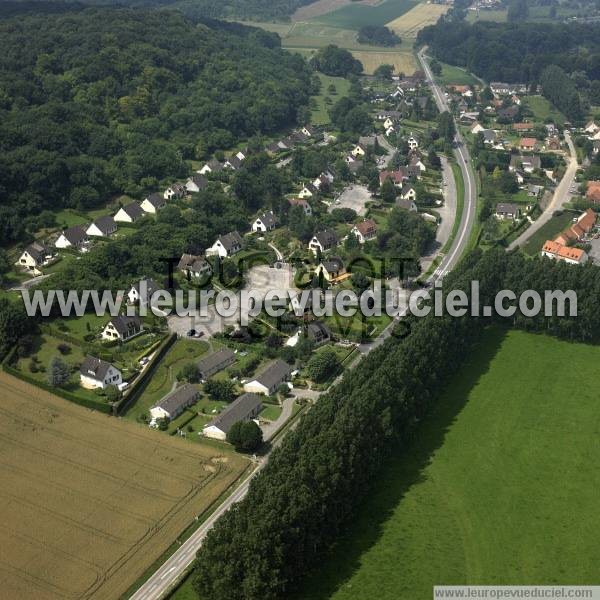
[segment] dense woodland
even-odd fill
[[[424,28],[418,35],[418,43],[429,45],[435,55],[444,62],[464,67],[488,81],[524,82],[530,85],[541,84],[544,95],[574,122],[581,122],[588,105],[600,103],[600,44],[599,27],[594,25],[568,24],[546,24],[527,22],[502,23],[480,22],[470,25],[462,21],[441,20],[438,24]]]
[[[281,447],[273,452],[266,468],[253,480],[248,496],[223,516],[209,534],[198,556],[193,583],[201,597],[219,600],[273,600],[287,596],[332,545],[371,487],[386,455],[393,448],[400,453],[409,441],[415,426],[437,399],[440,392],[478,339],[484,326],[494,319],[430,317],[410,321],[411,330],[408,336],[391,338],[381,347],[370,353],[306,414],[296,429],[287,435]],[[445,281],[445,290],[461,288],[469,293],[471,279],[480,281],[481,304],[493,305],[493,297],[498,290],[511,289],[518,294],[527,289],[546,289],[574,289],[578,294],[578,318],[526,318],[518,314],[503,324],[529,330],[546,332],[571,340],[600,342],[600,315],[595,306],[600,289],[600,271],[592,266],[577,268],[543,259],[529,260],[518,254],[507,255],[503,250],[492,250],[484,255],[472,254]],[[457,346],[465,351],[456,353]]]
[[[358,33],[357,41],[362,44],[390,47],[397,45],[401,43],[401,38],[394,32],[387,27],[374,25],[368,25],[361,28]]]
[[[79,12],[7,19],[0,22],[0,245],[24,238],[27,228],[34,230],[43,223],[27,221],[44,211],[70,207],[85,209],[107,202],[113,194],[126,193],[135,197],[158,188],[159,183],[190,174],[185,159],[205,159],[216,149],[229,148],[241,139],[258,134],[267,134],[296,123],[299,111],[307,105],[311,87],[311,71],[302,58],[280,50],[278,36],[240,26],[195,24],[177,13],[120,9],[87,9]]]

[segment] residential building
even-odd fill
[[[134,283],[127,294],[128,301],[131,305],[137,303],[144,304],[148,304],[155,293],[163,289],[157,282],[149,278],[147,279],[143,279],[136,283]]]
[[[310,137],[314,137],[318,135],[318,131],[311,125],[307,125],[303,127],[301,131],[305,136]]]
[[[402,187],[399,195],[402,200],[408,200],[413,202],[416,201],[416,191],[412,185],[408,184],[404,184]]]
[[[120,371],[110,363],[101,359],[88,355],[84,360],[80,368],[80,382],[81,386],[87,389],[105,388],[110,385],[119,386],[122,382],[122,375]]]
[[[347,273],[342,259],[338,257],[331,257],[323,260],[320,264],[317,269],[319,276],[322,274],[325,280],[331,283],[336,283]]]
[[[394,171],[382,170],[379,175],[380,183],[381,186],[387,179],[391,179],[396,186],[401,186],[406,179],[408,179],[408,175],[406,171],[402,169]]]
[[[241,236],[236,230],[225,235],[220,236],[211,247],[206,250],[207,256],[219,255],[221,258],[230,257],[241,251],[243,247],[243,240]]]
[[[183,273],[187,278],[202,279],[209,278],[212,274],[212,268],[209,262],[202,255],[183,254],[178,264],[177,269]]]
[[[44,244],[38,242],[34,242],[25,248],[16,264],[28,270],[34,271],[39,267],[46,265],[53,257],[53,251]]]
[[[512,155],[509,167],[509,171],[513,172],[518,170],[522,170],[526,173],[532,174],[534,170],[541,168],[541,160],[540,156],[536,155]]]
[[[521,138],[518,145],[519,149],[523,151],[534,151],[537,147],[538,143],[536,138],[525,138]]]
[[[306,334],[307,338],[313,341],[317,346],[327,342],[331,340],[332,338],[331,332],[327,326],[321,321],[316,320],[311,322],[306,325]]]
[[[556,260],[564,261],[569,264],[585,264],[588,259],[588,255],[584,250],[577,248],[566,246],[556,241],[547,240],[542,249],[541,255]]]
[[[518,204],[514,203],[499,203],[496,205],[495,214],[496,218],[503,220],[507,219],[510,220],[515,220],[519,218],[520,214],[520,208]]]
[[[235,362],[235,354],[230,348],[224,348],[210,354],[206,357],[200,360],[197,365],[201,378],[205,380],[211,377],[231,365]]]
[[[298,194],[299,197],[303,199],[309,198],[314,196],[318,193],[318,189],[311,183],[307,183]]]
[[[597,217],[596,213],[592,209],[588,209],[577,218],[576,222],[556,237],[554,241],[564,245],[567,245],[582,240],[585,236],[591,232],[595,225]]]
[[[316,257],[319,251],[323,253],[337,246],[338,244],[338,239],[335,233],[332,229],[326,229],[316,233],[310,241],[308,245],[309,250],[311,250]]]
[[[185,185],[185,189],[189,192],[196,193],[200,192],[206,189],[208,185],[208,179],[204,175],[196,174],[191,176],[187,181]]]
[[[266,211],[257,217],[252,224],[251,228],[253,232],[263,232],[271,231],[276,228],[277,224],[277,219],[273,211]]]
[[[408,138],[407,141],[408,146],[410,150],[414,150],[418,148],[419,144],[418,140],[415,136],[411,134]]]
[[[170,392],[166,395],[156,404],[150,408],[150,415],[153,420],[167,418],[165,419],[173,420],[191,406],[197,402],[199,394],[197,390],[192,384],[187,383]]]
[[[241,421],[246,422],[256,419],[262,410],[262,402],[259,396],[254,393],[244,393],[230,404],[214,419],[204,426],[202,433],[205,437],[225,441],[228,433],[234,424]]]
[[[599,126],[594,122],[596,121],[591,121],[586,124],[584,131],[589,134],[593,135],[600,131],[600,126]]]
[[[600,204],[600,181],[587,181],[586,197],[586,201],[587,200],[595,204]]]
[[[133,316],[119,315],[111,319],[105,327],[101,335],[102,339],[110,341],[115,340],[126,341],[143,332],[143,325],[139,317]]]
[[[167,188],[163,194],[163,196],[166,200],[181,199],[185,197],[187,192],[186,185],[179,183],[175,183]]]
[[[143,200],[140,206],[147,213],[151,214],[155,214],[166,206],[166,201],[163,196],[157,193],[153,193]]]
[[[407,210],[410,212],[417,212],[418,208],[416,204],[413,200],[408,199],[406,200],[398,198],[395,203],[397,207]]]
[[[306,216],[312,216],[312,208],[310,204],[307,200],[300,198],[292,198],[288,200],[288,204],[289,202],[290,207],[300,207],[303,211]]]
[[[86,232],[87,236],[108,237],[117,231],[117,224],[112,216],[107,215],[98,218],[89,226]]]
[[[512,127],[513,130],[519,133],[522,133],[532,131],[534,128],[534,124],[530,122],[519,122],[513,124]]]
[[[144,216],[144,212],[139,203],[133,202],[121,208],[120,208],[113,218],[115,222],[120,222],[133,223],[137,221]]]
[[[198,172],[199,174],[204,175],[211,173],[217,173],[223,171],[224,167],[222,163],[215,159],[212,159],[204,165]]]
[[[270,362],[255,378],[244,385],[244,391],[252,393],[270,395],[274,394],[277,390],[278,386],[285,382],[289,377],[292,369],[290,365],[279,359]]]
[[[367,241],[372,239],[376,237],[377,227],[375,222],[371,219],[366,219],[361,222],[355,225],[351,231],[357,238],[360,244],[363,244]]]
[[[63,230],[55,242],[55,247],[62,249],[71,247],[78,250],[83,250],[89,241],[86,232],[87,227],[81,225],[77,225]]]

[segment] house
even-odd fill
[[[587,123],[584,129],[585,132],[592,135],[596,134],[600,130],[600,126],[599,126],[592,120]]]
[[[486,129],[478,122],[474,122],[470,129],[470,133],[474,135],[478,133],[482,132]]]
[[[80,382],[81,386],[87,389],[94,389],[99,388],[104,389],[110,385],[119,386],[122,382],[122,375],[120,371],[110,363],[101,359],[88,355],[83,362],[80,368]]]
[[[303,211],[306,216],[312,216],[312,208],[310,204],[304,199],[294,198],[290,198],[292,199],[288,199],[288,204],[289,202],[290,207],[300,207]]]
[[[240,156],[235,155],[226,160],[224,167],[227,169],[234,170],[238,170],[242,165],[243,160],[238,157]]]
[[[318,189],[311,183],[307,183],[298,194],[299,197],[304,199],[312,197],[318,193]]]
[[[495,144],[497,139],[497,135],[495,131],[491,129],[484,129],[481,133],[483,140],[484,144],[491,145]]]
[[[307,338],[314,342],[314,344],[318,346],[331,340],[332,339],[331,332],[323,322],[316,320],[318,321],[313,321],[306,326],[306,334]]]
[[[395,122],[395,121],[388,117],[384,122],[383,125],[384,129],[387,130],[391,128],[394,128]]]
[[[352,149],[351,154],[354,157],[363,156],[367,153],[367,148],[362,146],[361,144],[358,144]]]
[[[515,220],[519,218],[520,213],[520,209],[518,204],[512,203],[499,203],[496,205],[495,214],[496,218],[503,220],[507,219],[510,220]]]
[[[352,228],[351,233],[356,236],[360,244],[363,244],[367,241],[374,238],[376,236],[377,228],[375,221],[371,219],[366,219],[361,222],[357,224]]]
[[[403,170],[392,171],[384,170],[379,173],[380,184],[382,185],[387,179],[391,179],[396,186],[401,186],[408,177],[407,173]]]
[[[306,136],[310,138],[311,137],[315,137],[318,135],[318,131],[311,125],[305,125],[301,130],[302,133]]]
[[[107,215],[98,218],[89,226],[86,232],[87,236],[108,237],[117,231],[117,224],[112,216]]]
[[[46,265],[52,259],[53,255],[52,250],[43,244],[38,242],[34,242],[26,247],[20,257],[16,264],[29,270],[36,270],[38,267]]]
[[[197,365],[201,378],[205,380],[211,377],[234,363],[236,358],[234,352],[228,348],[224,348],[212,353],[198,362]]]
[[[528,132],[533,130],[534,128],[534,124],[530,122],[518,122],[520,123],[515,123],[512,125],[512,129],[517,132],[520,133]]]
[[[185,185],[185,189],[189,192],[196,193],[200,192],[204,190],[208,187],[208,182],[207,178],[203,175],[199,174],[195,174],[188,179]]]
[[[418,210],[417,206],[414,200],[406,199],[402,199],[398,198],[395,203],[397,207],[407,210],[410,212],[417,212]]]
[[[600,204],[600,181],[587,181],[586,197],[586,201],[587,200],[595,204]]]
[[[175,183],[167,188],[163,194],[163,196],[166,200],[181,199],[185,197],[187,189],[186,190],[186,185],[179,183]]]
[[[418,154],[414,153],[409,158],[408,170],[417,167],[419,171],[417,178],[420,178],[420,174],[426,171],[426,165],[422,162],[421,158]]]
[[[138,335],[143,332],[143,325],[139,317],[135,316],[118,315],[120,316],[113,317],[107,324],[101,334],[102,339],[110,341],[115,340],[126,341]]]
[[[556,260],[560,260],[565,262],[568,264],[585,264],[589,258],[587,254],[584,250],[567,246],[555,241],[547,240],[542,248],[541,255]]]
[[[547,137],[544,143],[544,148],[547,150],[551,150],[553,151],[560,150],[561,146],[560,140],[558,137],[554,136],[551,136]]]
[[[144,212],[151,214],[155,214],[166,206],[166,201],[163,196],[157,193],[154,193],[144,199],[140,206]]]
[[[528,184],[526,188],[529,197],[538,197],[543,189],[543,186],[532,184]]]
[[[507,95],[524,94],[527,90],[526,84],[518,83],[511,84],[507,83],[499,82],[491,82],[489,87],[494,95],[500,95],[498,96]]]
[[[419,144],[418,140],[414,135],[410,135],[407,140],[407,143],[410,150],[414,150],[418,148]]]
[[[157,282],[152,279],[143,279],[136,283],[134,283],[127,294],[128,301],[131,305],[137,303],[144,304],[148,304],[154,293],[163,289]]]
[[[234,424],[241,421],[246,422],[256,419],[262,410],[262,403],[260,397],[253,393],[244,393],[225,408],[218,416],[203,427],[202,433],[205,437],[225,441],[228,433]]]
[[[402,115],[401,111],[391,110],[384,110],[386,111],[381,111],[376,114],[376,119],[380,121],[386,121],[391,120],[389,121],[395,122],[401,119]]]
[[[218,255],[222,258],[233,256],[242,250],[243,246],[243,240],[241,236],[237,231],[233,231],[218,238],[214,244],[209,248],[206,251],[207,256]]]
[[[337,246],[338,244],[338,239],[335,233],[332,229],[326,229],[316,233],[310,241],[308,245],[309,250],[311,250],[316,257],[319,251],[322,253],[327,251]]]
[[[133,223],[137,221],[144,216],[144,212],[139,203],[133,202],[119,209],[113,218],[115,222],[120,222]]]
[[[199,395],[197,389],[191,384],[187,383],[170,392],[166,395],[156,404],[150,408],[150,415],[153,421],[165,418],[169,420],[173,420],[182,413],[189,407],[196,403]]]
[[[323,276],[325,280],[331,283],[346,275],[346,271],[342,259],[338,257],[331,257],[322,261],[317,269],[318,274]]]
[[[396,131],[394,127],[392,126],[391,126],[385,130],[385,134],[387,138],[388,137],[395,133]]]
[[[404,184],[401,189],[399,195],[402,200],[408,200],[413,202],[416,201],[416,191],[412,185],[408,184]]]
[[[508,122],[514,121],[519,115],[519,107],[516,105],[512,105],[505,108],[498,109],[497,114],[498,118]]]
[[[564,245],[582,240],[595,226],[597,215],[592,209],[588,209],[580,215],[574,223],[553,240]]]
[[[521,138],[518,145],[519,149],[523,151],[533,151],[536,149],[538,141],[534,138]]]
[[[223,171],[224,167],[222,163],[217,160],[213,158],[202,167],[198,172],[199,174],[204,175],[211,173],[217,173]]]
[[[183,273],[188,278],[202,279],[210,277],[212,273],[212,268],[210,264],[202,255],[183,254],[178,264],[177,269]]]
[[[275,359],[266,366],[256,378],[244,384],[244,391],[252,393],[270,395],[274,394],[277,390],[278,386],[285,382],[289,377],[292,369],[289,364],[279,359]]]
[[[252,224],[251,228],[253,232],[264,232],[271,231],[276,228],[277,224],[277,219],[273,211],[266,211],[257,217]]]
[[[313,186],[319,191],[323,185],[327,186],[331,185],[334,181],[334,176],[329,170],[320,174],[313,182]]]
[[[62,249],[71,247],[80,250],[84,248],[89,240],[88,239],[86,232],[87,227],[80,225],[76,225],[62,231],[55,243],[55,247]]]
[[[509,170],[512,172],[522,169],[526,173],[533,173],[537,169],[541,169],[541,158],[536,155],[512,155],[509,167]]]

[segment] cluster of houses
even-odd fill
[[[544,244],[541,253],[541,255],[551,259],[563,261],[569,264],[585,264],[589,258],[587,254],[583,249],[575,247],[572,245],[584,240],[589,233],[594,229],[597,217],[596,213],[592,209],[588,209],[581,214],[573,224],[561,233],[553,240],[547,240]]]

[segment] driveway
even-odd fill
[[[336,201],[329,206],[329,212],[337,208],[349,208],[355,211],[358,215],[363,216],[366,214],[366,203],[372,200],[370,191],[364,185],[352,185],[346,188],[345,188]]]
[[[295,399],[293,396],[288,398],[284,399],[280,416],[274,421],[262,425],[263,439],[268,442],[287,421],[292,416]]]

